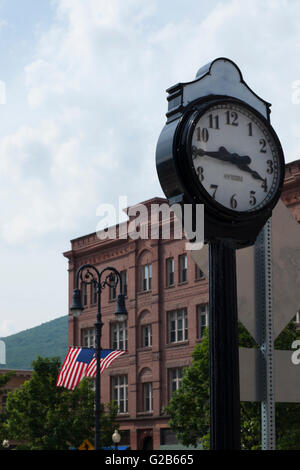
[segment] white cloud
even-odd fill
[[[28,96],[28,102],[32,107],[36,107],[42,105],[44,101],[52,95],[63,95],[66,88],[65,77],[63,71],[59,70],[53,63],[46,62],[45,60],[39,59],[28,65],[25,69],[27,85],[29,89]],[[68,87],[70,87],[72,83],[68,82]]]
[[[6,319],[0,321],[0,337],[4,337],[9,335],[11,332],[14,325],[13,326],[13,322]]]
[[[57,12],[56,21],[40,37],[34,52],[34,59],[25,66],[27,97],[31,112],[31,124],[24,124],[12,134],[3,137],[0,143],[2,158],[0,165],[7,184],[22,184],[10,199],[11,217],[1,229],[5,239],[15,239],[16,227],[23,226],[23,237],[38,236],[69,224],[75,228],[83,213],[93,219],[97,205],[105,200],[110,203],[115,189],[133,198],[132,203],[161,191],[156,176],[154,155],[157,138],[163,125],[166,106],[164,90],[175,82],[194,79],[198,67],[222,54],[236,61],[250,87],[262,97],[274,103],[272,116],[288,152],[297,150],[297,105],[291,106],[291,82],[300,74],[298,62],[294,62],[292,53],[300,40],[296,13],[299,9],[296,3],[279,0],[254,0],[245,8],[245,3],[237,0],[213,3],[204,15],[199,5],[192,11],[183,9],[182,18],[169,18],[155,27],[155,20],[166,11],[159,2],[108,0],[55,0]],[[27,215],[34,207],[27,202],[38,188],[39,203],[35,203],[35,219]],[[132,180],[132,174],[137,175],[136,182],[128,188],[128,175]],[[293,116],[294,126],[288,126],[286,115]],[[294,160],[296,155],[288,155],[288,160]]]

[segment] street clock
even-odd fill
[[[269,104],[256,96],[244,82],[237,66],[226,58],[218,59],[202,69],[194,82],[176,85],[168,90],[169,110],[167,114],[168,119],[158,141],[156,154],[157,170],[161,185],[170,203],[175,202],[204,204],[205,216],[205,237],[206,241],[216,238],[227,238],[234,239],[242,245],[253,244],[258,233],[269,217],[280,196],[284,175],[284,158],[280,142],[269,120]],[[222,68],[221,78],[216,73]]]
[[[195,212],[198,204],[204,204],[204,236],[209,245],[209,343],[210,365],[210,448],[216,450],[227,450],[240,449],[240,396],[239,373],[238,323],[236,280],[236,249],[252,245],[270,217],[281,193],[284,177],[284,158],[280,142],[270,123],[270,104],[256,95],[246,84],[238,67],[229,59],[219,58],[201,68],[192,82],[178,84],[168,89],[168,104],[167,121],[159,137],[156,152],[156,167],[161,186],[171,206],[179,203],[185,210],[185,204],[191,204]],[[197,222],[196,211],[193,223]]]

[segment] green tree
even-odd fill
[[[77,448],[86,438],[93,444],[94,436],[94,404],[95,394],[91,379],[83,379],[73,392],[55,385],[60,368],[60,362],[58,358],[39,358],[32,363],[33,371],[31,379],[25,382],[21,388],[15,390],[8,395],[7,406],[6,430],[8,438],[20,442],[18,448],[36,450],[65,450],[73,447]],[[116,427],[115,420],[117,409],[115,404],[108,404],[106,413],[102,404],[101,427],[101,445],[111,445],[111,436]]]
[[[0,414],[0,449],[4,448],[3,447],[2,445],[4,440],[7,438],[5,424],[7,417],[7,413],[5,409],[6,408],[1,407]],[[14,374],[14,372],[7,372],[7,373],[0,375],[0,397],[1,403],[3,396],[8,393],[7,392],[6,386],[9,381]],[[3,402],[2,405],[3,407]]]
[[[209,448],[209,342],[208,333],[206,329],[202,342],[196,345],[192,354],[192,361],[190,366],[184,369],[181,387],[173,393],[168,406],[164,408],[166,413],[170,418],[169,425],[176,434],[180,442],[187,446],[196,446],[200,439],[204,448]],[[300,449],[300,404],[293,404],[276,403],[276,449]],[[241,415],[241,449],[261,449],[261,432],[260,403],[250,403],[242,402],[240,407]],[[274,343],[277,349],[291,349],[291,344],[299,335],[293,322],[291,322]],[[245,328],[239,323],[239,345],[245,347],[258,347]]]
[[[300,403],[276,403],[276,450],[300,450]],[[292,350],[291,346],[294,340],[299,339],[300,333],[297,329],[294,321],[291,321],[278,337],[275,342],[275,349],[286,350]]]
[[[192,354],[192,360],[191,365],[183,370],[183,375],[180,388],[173,393],[168,406],[164,410],[170,418],[169,424],[172,430],[176,432],[177,437],[182,444],[186,446],[196,446],[200,437],[205,447],[207,446],[207,441],[209,430],[209,343],[207,331],[205,329],[202,342],[196,345]]]

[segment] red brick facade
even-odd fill
[[[91,263],[100,270],[110,265],[121,271],[127,271],[127,291],[126,304],[128,312],[127,330],[128,340],[126,347],[129,353],[117,359],[101,376],[101,400],[107,402],[116,396],[120,397],[122,410],[118,417],[120,429],[130,431],[130,445],[132,449],[152,448],[157,449],[164,443],[163,430],[168,428],[168,418],[164,413],[163,408],[168,402],[172,387],[176,388],[180,382],[180,369],[190,363],[193,349],[196,342],[201,340],[201,323],[205,323],[205,307],[208,302],[208,280],[200,276],[192,259],[189,251],[185,251],[185,240],[165,239],[152,240],[139,239],[100,240],[95,233],[75,239],[71,243],[71,250],[64,254],[69,260],[69,302],[71,302],[75,273],[82,264]],[[282,199],[291,209],[298,221],[300,221],[300,160],[286,165],[286,181]],[[79,318],[69,317],[69,345],[83,345],[83,334],[89,328],[93,328],[96,317],[96,305],[92,304],[91,292],[87,290],[87,306]],[[109,288],[105,287],[102,294],[102,313],[104,326],[102,332],[102,348],[114,348],[113,341],[115,301],[110,298]],[[142,267],[152,264],[152,285],[142,283]],[[127,387],[128,395],[128,407],[122,400],[122,389],[125,393]],[[162,203],[164,199],[156,198],[146,202],[147,207],[152,203]],[[152,344],[148,345],[150,324],[152,331]],[[127,376],[127,385],[123,382],[123,376]],[[187,255],[186,261],[180,255]],[[171,279],[172,285],[167,285]]]
[[[284,189],[282,196],[283,202],[287,205],[293,214],[296,220],[300,223],[300,160],[295,161],[287,164],[286,167]]]
[[[26,380],[30,380],[32,375],[32,371],[30,370],[13,370],[1,369],[0,372],[1,375],[4,375],[10,372],[14,373],[13,374],[6,385],[3,388],[3,393],[1,396],[1,403],[0,408],[2,412],[5,407],[5,406],[7,394],[17,388],[20,388]]]

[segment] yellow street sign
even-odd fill
[[[82,443],[78,448],[78,450],[94,450],[94,446],[90,443],[88,439],[85,439]]]

